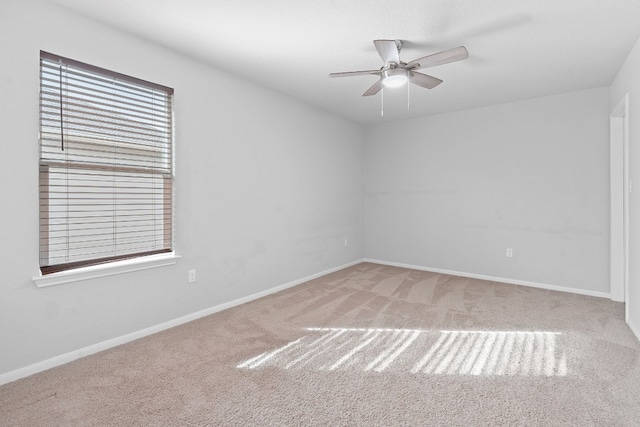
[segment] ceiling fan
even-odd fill
[[[398,59],[403,44],[401,40],[374,40],[375,46],[385,65],[378,70],[372,70],[345,72],[330,73],[329,77],[343,77],[365,75],[378,75],[380,79],[364,92],[362,96],[370,96],[376,94],[382,89],[383,85],[387,87],[399,87],[408,81],[424,88],[431,89],[442,83],[440,79],[414,70],[440,65],[461,60],[468,58],[468,52],[464,46],[457,47],[422,57],[406,63]]]

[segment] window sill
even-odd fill
[[[114,262],[106,264],[80,268],[77,269],[33,277],[32,280],[39,288],[80,281],[141,270],[172,265],[176,264],[180,257],[174,253],[167,254],[155,255],[133,259]]]

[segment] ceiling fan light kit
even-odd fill
[[[385,87],[393,88],[403,86],[408,80],[408,73],[406,69],[402,68],[392,68],[387,70],[382,73],[382,82]]]
[[[361,96],[369,96],[374,95],[381,91],[383,87],[393,88],[401,86],[408,82],[424,88],[431,89],[442,83],[442,80],[414,70],[426,68],[466,59],[469,55],[465,47],[461,46],[422,57],[406,63],[401,61],[399,57],[402,46],[402,40],[374,40],[375,47],[385,64],[378,70],[371,70],[330,73],[328,77],[344,77],[364,75],[376,75],[380,78],[368,89]]]

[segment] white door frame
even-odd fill
[[[610,286],[611,300],[628,302],[628,226],[629,194],[631,190],[631,183],[629,179],[628,144],[628,111],[629,97],[627,93],[610,114],[610,183],[611,223],[610,269]],[[624,314],[628,319],[628,313]]]

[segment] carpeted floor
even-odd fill
[[[624,305],[604,299],[364,263],[290,289],[0,387],[0,425],[7,426],[477,426],[489,425],[592,426],[640,426],[640,345],[624,322]]]

